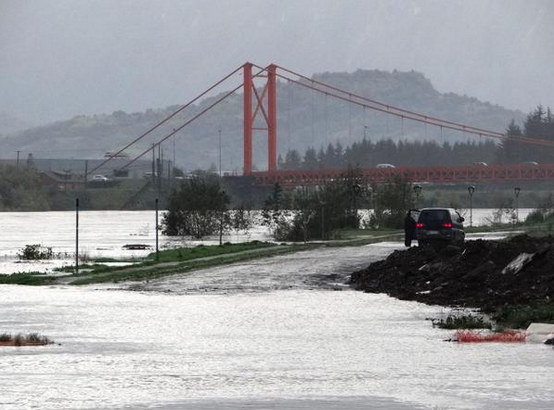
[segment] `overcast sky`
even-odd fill
[[[0,110],[36,122],[64,119],[80,114],[107,113],[120,109],[130,112],[176,104],[183,102],[247,60],[264,65],[273,62],[307,74],[325,71],[353,71],[357,69],[416,70],[425,74],[440,91],[452,91],[527,112],[539,103],[554,106],[554,1],[546,0],[240,0],[215,1],[197,0],[52,0],[46,1],[0,0]]]

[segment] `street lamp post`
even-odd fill
[[[219,239],[219,245],[222,246],[222,242],[224,226],[224,219],[225,215],[223,207],[224,205],[226,192],[225,191],[221,191],[222,203],[220,204],[221,208],[220,215],[220,220]]]
[[[413,186],[414,193],[416,194],[416,199],[415,204],[416,208],[417,208],[419,200],[419,196],[420,196],[422,190],[422,186],[418,184]]]
[[[222,165],[221,148],[221,143],[222,145],[221,138],[221,133],[222,133],[221,129],[218,130],[219,136],[219,176],[221,179],[222,175]]]
[[[75,273],[78,274],[79,272],[79,200],[78,196],[75,200],[76,221],[75,244]]]
[[[518,201],[519,195],[521,190],[520,187],[515,187],[514,190],[514,192],[516,200],[516,219],[515,223],[517,224],[519,219],[519,199]]]
[[[470,227],[472,227],[472,199],[475,189],[475,187],[473,186],[468,186],[468,191],[470,199]]]
[[[320,200],[321,210],[321,237],[323,241],[325,238],[325,208],[326,202],[322,200],[321,202]]]
[[[155,197],[155,245],[156,257],[155,255],[156,260],[159,260],[159,224],[158,220],[159,204],[159,199]]]
[[[352,221],[355,225],[357,228],[358,214],[358,206],[357,197],[361,194],[362,190],[360,185],[356,183],[352,185],[352,189],[354,196],[353,195],[354,204],[353,202],[354,208],[354,220]]]

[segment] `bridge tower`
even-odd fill
[[[264,73],[254,76],[252,74],[252,63],[245,63],[243,67],[243,73],[244,79],[243,83],[244,113],[244,163],[243,176],[251,175],[252,171],[252,135],[253,131],[261,130],[267,131],[268,139],[268,171],[272,172],[276,171],[277,154],[277,115],[276,92],[276,65],[272,65],[268,66]],[[266,79],[261,92],[256,88],[255,81],[258,78]],[[260,113],[263,118],[263,122],[264,126],[259,127],[255,126],[257,117]],[[253,95],[255,100],[253,105]]]

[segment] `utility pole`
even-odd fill
[[[176,160],[176,136],[174,133],[173,138],[173,165],[175,168]],[[172,130],[175,131],[175,129]]]
[[[159,235],[158,216],[158,211],[159,199],[155,197],[155,230],[156,250],[156,260],[160,259],[159,258]]]
[[[22,151],[18,150],[16,152],[17,156],[16,163],[16,170],[20,169],[19,168],[20,156],[20,152]]]
[[[162,175],[163,177],[165,167],[164,166],[164,151],[162,147],[162,152],[160,158],[160,175]]]
[[[515,197],[516,201],[516,216],[515,223],[516,225],[519,221],[519,197],[521,189],[519,187],[515,187],[514,190]]]
[[[156,172],[155,161],[155,144],[153,144],[152,147],[152,176],[151,174],[152,182],[152,187],[155,187],[155,183],[154,185]]]
[[[75,204],[76,214],[76,227],[75,246],[75,273],[78,274],[79,270],[79,198],[76,198]]]
[[[225,196],[225,191],[221,191],[222,201],[221,205],[220,220],[219,242],[219,245],[222,246],[223,231],[224,225],[224,211],[223,207],[224,207],[223,203],[224,201],[223,200]]]
[[[156,160],[157,169],[156,178],[158,193],[159,195],[161,191],[161,167],[160,160],[159,156]]]
[[[326,203],[325,201],[321,201],[320,203],[321,207],[321,239],[324,240],[325,238],[325,207]]]
[[[171,175],[171,166],[172,164],[170,159],[168,162],[167,172],[168,186],[168,192],[170,191],[172,186]]]
[[[85,189],[87,189],[88,181],[88,160],[85,160],[85,166],[84,181],[84,185]]]
[[[157,176],[158,194],[162,193],[161,192],[161,176],[162,178],[161,171],[162,171],[161,168],[161,144],[158,144],[158,148],[157,163]]]
[[[219,135],[219,176],[221,179],[222,175],[222,158],[221,153],[222,143],[221,136],[222,132],[220,128],[218,131]]]

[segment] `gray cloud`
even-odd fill
[[[498,104],[527,111],[539,103],[554,107],[554,27],[551,23],[554,3],[548,0],[408,0],[404,1],[372,0],[264,0],[196,1],[64,0],[48,1],[0,0],[0,110],[36,121],[45,122],[81,114],[109,112],[116,110],[136,111],[183,102],[247,60],[263,63],[275,62],[308,74],[326,71],[352,71],[358,68],[422,71],[439,90],[471,95]]]

